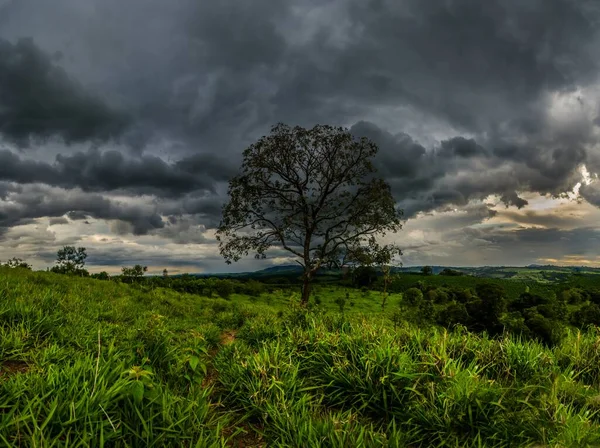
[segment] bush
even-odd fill
[[[216,282],[215,286],[215,290],[220,297],[224,299],[229,299],[234,290],[233,283],[228,280],[220,280]]]
[[[413,305],[417,305],[421,303],[424,299],[424,298],[423,294],[421,290],[416,288],[410,288],[404,292],[403,295],[403,300],[407,302],[408,304]]]
[[[472,302],[467,305],[467,310],[473,318],[476,329],[488,331],[491,334],[497,334],[503,331],[503,326],[500,322],[500,318],[507,308],[507,302],[505,296],[505,292],[503,287],[494,283],[481,283],[476,286],[476,292],[479,299]]]
[[[245,294],[252,298],[256,298],[261,296],[265,291],[266,289],[264,284],[258,281],[252,279],[242,284],[239,289],[242,294]]]
[[[564,290],[561,295],[562,300],[569,304],[582,304],[585,300],[581,290],[572,288],[574,289]]]
[[[455,298],[455,300],[461,303],[465,304],[473,300],[473,294],[471,290],[469,289],[454,289],[453,288],[452,293]]]
[[[337,297],[334,301],[335,304],[338,305],[339,311],[341,313],[343,313],[345,309],[346,303],[346,298],[339,296],[341,297]]]
[[[587,291],[587,292],[589,296],[589,300],[593,303],[599,305],[600,305],[600,290],[596,289],[594,289]]]
[[[10,259],[5,263],[0,265],[1,266],[12,268],[21,268],[29,270],[33,269],[32,268],[28,263],[23,260],[19,258],[13,257],[14,258]]]
[[[262,342],[272,340],[277,338],[280,332],[280,327],[277,321],[269,316],[261,317],[248,321],[242,326],[237,334],[237,338],[245,341],[249,345],[254,348],[258,348]]]
[[[594,303],[592,304],[585,305],[571,315],[571,320],[573,324],[581,328],[584,328],[590,325],[600,326],[600,306]]]
[[[526,324],[531,333],[532,337],[542,342],[548,346],[553,346],[558,344],[562,338],[563,329],[561,323],[555,320],[548,319],[539,314],[526,321]]]
[[[529,329],[525,323],[525,319],[520,312],[511,312],[506,314],[501,318],[501,322],[506,332],[516,335],[522,335],[526,337],[530,335]]]
[[[99,273],[92,274],[91,277],[92,278],[100,280],[109,280],[110,278],[109,274],[107,272],[103,271]]]
[[[438,314],[437,322],[441,325],[447,328],[451,328],[457,325],[461,325],[468,326],[470,319],[470,317],[464,304],[460,303],[451,303],[444,309]]]

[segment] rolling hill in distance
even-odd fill
[[[544,282],[562,280],[574,275],[589,274],[600,274],[600,268],[577,266],[534,265],[522,266],[480,266],[476,267],[440,266],[431,266],[433,275],[438,275],[445,270],[450,270],[474,277],[511,279],[520,280],[535,280]],[[287,277],[298,276],[302,274],[302,269],[299,265],[288,264],[269,267],[261,270],[236,273],[193,273],[188,275],[203,277],[244,278],[251,278],[262,279],[276,277]],[[420,274],[424,266],[410,266],[406,267],[392,267],[392,273],[399,274]],[[321,269],[316,276],[338,277],[344,274],[342,269]]]

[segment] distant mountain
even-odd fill
[[[528,266],[483,266],[477,267],[431,266],[433,274],[437,275],[445,269],[449,269],[473,276],[487,278],[497,278],[544,281],[553,281],[567,278],[572,275],[589,274],[600,274],[600,268],[541,265],[532,264]],[[296,277],[302,275],[302,267],[294,264],[273,266],[256,271],[236,273],[188,274],[197,277],[239,278],[244,279],[253,278],[262,279],[278,277]],[[392,267],[392,273],[419,274],[424,266],[410,266],[406,267]],[[316,275],[323,277],[337,277],[343,274],[341,269],[322,269]]]
[[[257,271],[254,272],[254,274],[267,274],[271,275],[285,273],[302,273],[302,267],[298,265],[277,265],[279,266],[274,266]]]

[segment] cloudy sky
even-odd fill
[[[201,2],[194,0],[0,0],[0,258],[22,257],[39,269],[51,265],[57,249],[66,244],[88,247],[90,271],[119,271],[121,266],[143,263],[154,273],[166,267],[172,272],[222,272],[260,269],[285,260],[275,257],[260,262],[250,259],[227,267],[219,255],[214,238],[229,178],[237,172],[243,150],[278,122],[309,127],[318,123],[346,126],[356,135],[369,137],[380,146],[377,163],[405,214],[404,229],[393,238],[404,249],[403,264],[490,265],[524,265],[535,263],[600,265],[600,68],[600,6],[596,0],[272,0]]]

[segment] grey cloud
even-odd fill
[[[493,239],[493,242],[500,247],[510,247],[524,251],[530,250],[546,258],[552,258],[561,259],[565,256],[587,256],[591,255],[596,256],[597,254],[593,248],[596,244],[589,244],[593,241],[596,241],[600,235],[598,229],[586,227],[570,230],[565,230],[557,228],[525,228],[523,227],[515,231],[498,233],[484,237],[486,239]]]
[[[504,202],[507,207],[512,205],[520,209],[528,205],[528,201],[518,196],[518,195],[515,191],[504,193],[501,197],[501,201]]]
[[[76,141],[103,140],[117,135],[126,127],[127,117],[111,109],[99,99],[87,93],[84,88],[72,79],[29,39],[19,40],[16,44],[0,39],[0,133],[6,138],[25,146],[29,144],[31,138],[45,138],[58,135],[68,142]]]
[[[26,186],[18,193],[11,193],[9,203],[0,203],[0,227],[6,228],[30,222],[37,218],[44,217],[60,217],[66,214],[70,219],[81,220],[91,218],[122,221],[128,223],[131,233],[139,235],[145,234],[154,229],[163,227],[164,223],[161,217],[157,212],[132,205],[125,205],[96,194],[87,194],[80,191],[62,191],[39,186]]]
[[[174,163],[170,164],[155,156],[145,155],[128,157],[115,150],[102,151],[94,149],[86,152],[80,152],[69,155],[58,154],[54,165],[25,158],[8,150],[0,150],[0,179],[21,183],[43,183],[48,185],[69,188],[79,187],[85,191],[103,192],[117,190],[126,190],[138,194],[154,194],[158,196],[167,196],[180,195],[197,190],[215,191],[215,183],[226,181],[234,172],[231,165],[212,154],[199,154],[186,157]]]
[[[599,11],[585,9],[593,3],[564,0],[535,1],[523,2],[519,0],[478,2],[471,0],[448,2],[439,1],[425,2],[414,0],[393,3],[381,0],[374,2],[352,2],[350,14],[354,27],[362,30],[361,35],[344,52],[336,67],[342,68],[352,57],[365,67],[372,67],[391,81],[390,87],[379,93],[364,82],[366,90],[363,94],[372,98],[393,95],[443,116],[466,129],[490,129],[496,123],[528,117],[543,91],[571,89],[577,82],[590,82],[597,74],[597,64],[591,43],[597,39],[596,21]],[[365,80],[365,69],[350,74],[342,86],[355,85]]]
[[[518,196],[517,191],[528,191],[557,196],[572,189],[581,178],[578,169],[586,160],[587,154],[581,147],[563,148],[512,145],[504,147],[495,147],[493,142],[484,140],[480,145],[476,140],[457,137],[442,141],[438,148],[427,150],[405,134],[392,135],[373,124],[361,122],[352,127],[351,131],[357,136],[367,136],[381,148],[376,163],[381,173],[391,184],[393,193],[403,209],[405,218],[412,218],[419,212],[426,212],[448,206],[464,206],[471,200],[481,200],[490,195],[498,195],[506,205],[521,208],[527,205],[527,201]]]
[[[56,225],[67,224],[70,222],[65,218],[63,217],[56,217],[54,218],[50,218],[49,223],[50,226]]]
[[[462,137],[456,137],[449,140],[442,141],[438,155],[442,157],[453,158],[453,157],[468,158],[479,156],[487,156],[487,151],[482,146],[478,145],[474,139],[466,139]]]
[[[175,217],[170,217],[168,224],[164,227],[153,232],[154,234],[167,239],[177,244],[204,244],[212,241],[202,233],[207,230],[200,217],[196,218],[192,217],[183,217],[179,219],[171,219]]]
[[[53,211],[32,201],[19,202],[15,215],[19,223],[40,214],[76,211],[87,217],[115,217],[114,232],[161,233],[176,239],[176,229],[187,219],[191,229],[218,225],[225,181],[237,170],[241,151],[278,121],[309,126],[318,122],[343,125],[355,123],[351,131],[372,138],[381,148],[377,163],[408,218],[433,210],[467,206],[469,202],[496,193],[506,205],[521,207],[527,205],[518,193],[528,191],[557,195],[572,188],[579,181],[578,166],[584,162],[594,171],[600,170],[594,124],[581,118],[559,128],[548,121],[549,97],[555,93],[568,93],[598,80],[598,10],[595,0],[389,1],[338,0],[324,4],[313,1],[254,2],[250,7],[233,2],[199,3],[194,1],[130,0],[41,1],[27,0],[7,4],[0,15],[0,36],[14,42],[18,36],[30,36],[47,54],[62,51],[62,58],[54,62],[30,44],[4,44],[5,52],[30,54],[42,76],[44,93],[76,92],[76,100],[61,102],[49,93],[47,105],[86,118],[72,128],[49,120],[29,133],[7,126],[6,136],[23,141],[23,135],[59,135],[68,140],[87,141],[121,132],[121,139],[136,148],[127,156],[112,148],[76,153],[67,148],[55,162],[44,164],[35,157],[1,153],[0,176],[0,197],[12,197],[33,182],[96,193],[91,195],[61,193],[64,201]],[[147,193],[156,197],[153,210],[102,205],[107,191],[134,196]],[[30,96],[0,98],[14,110],[28,115]],[[126,130],[105,103],[127,112],[132,121]],[[165,152],[152,155],[143,143],[156,140]],[[600,204],[590,186],[580,192],[592,202]],[[414,111],[416,116],[395,114],[398,108]],[[410,130],[417,128],[429,136],[425,140]],[[429,123],[444,123],[445,134]],[[77,195],[96,198],[86,205]]]
[[[582,185],[579,191],[581,196],[586,200],[592,204],[596,206],[600,207],[600,186],[598,182],[595,182],[588,185]]]
[[[596,76],[597,11],[591,1],[556,0],[523,2],[519,0],[478,2],[472,0],[423,2],[418,0],[365,2],[354,0],[338,1],[328,5],[298,1],[270,2],[262,0],[246,7],[230,1],[201,4],[188,0],[167,3],[154,0],[119,2],[115,0],[89,1],[77,7],[65,0],[57,0],[50,5],[41,1],[20,2],[12,7],[6,34],[27,33],[47,41],[46,47],[63,50],[66,63],[82,78],[90,80],[99,92],[115,95],[145,124],[148,131],[173,134],[190,142],[212,144],[232,152],[276,121],[305,124],[323,121],[339,124],[366,115],[383,105],[407,104],[441,117],[466,130],[501,132],[498,124],[512,124],[512,128],[527,133],[540,129],[540,95],[551,90],[565,91]],[[33,10],[44,16],[44,22],[36,23],[31,18]],[[59,26],[67,20],[75,25],[69,29]],[[149,25],[140,29],[140,20]]]

